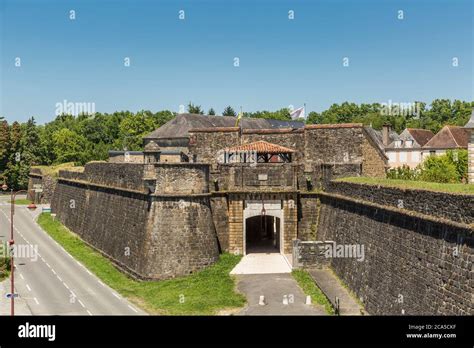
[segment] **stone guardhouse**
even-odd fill
[[[301,122],[243,118],[239,127],[235,127],[236,117],[181,114],[144,138],[144,152],[112,151],[108,162],[91,162],[81,171],[61,171],[51,203],[52,209],[60,221],[128,273],[140,279],[164,279],[191,273],[215,262],[221,252],[244,254],[256,252],[270,252],[281,253],[291,260],[294,241],[315,239],[313,228],[318,205],[317,201],[304,198],[304,194],[322,189],[334,178],[352,176],[385,177],[387,163],[381,133],[361,124],[337,124],[305,125]],[[70,199],[76,199],[75,210],[70,208]],[[123,256],[124,247],[130,249],[129,255]]]

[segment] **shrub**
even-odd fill
[[[10,270],[10,258],[8,254],[8,245],[5,243],[0,243],[0,280],[7,276]]]
[[[467,181],[468,173],[468,151],[463,149],[461,150],[454,150],[447,151],[446,155],[451,163],[456,167],[457,176],[457,180],[460,182],[465,182]]]
[[[422,181],[426,181],[442,183],[452,183],[459,182],[458,176],[458,172],[456,166],[450,159],[448,155],[444,155],[438,156],[433,155],[425,159],[421,166],[421,171],[420,178]]]
[[[411,180],[417,180],[419,176],[419,171],[415,169],[411,169],[408,165],[403,165],[403,166],[395,168],[389,169],[387,173],[387,178],[390,179]]]

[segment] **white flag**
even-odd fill
[[[305,119],[305,106],[301,107],[292,111],[290,114],[291,119],[294,120],[301,118]]]

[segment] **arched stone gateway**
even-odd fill
[[[284,251],[281,249],[283,233],[283,210],[281,200],[263,201],[258,201],[250,200],[245,202],[243,231],[244,255],[253,252],[274,252],[279,253]]]
[[[250,252],[271,252],[285,254],[292,254],[292,241],[297,238],[297,218],[296,193],[273,194],[229,194],[228,201],[228,226],[229,230],[228,251],[232,253],[244,255]]]

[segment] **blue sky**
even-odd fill
[[[114,0],[0,0],[0,49],[1,55],[0,114],[10,121],[24,121],[33,115],[40,124],[53,120],[57,103],[64,101],[95,103],[96,112],[149,109],[155,111],[166,109],[178,111],[180,105],[191,101],[200,105],[206,110],[212,107],[219,113],[229,104],[238,109],[241,105],[244,111],[274,110],[291,105],[298,107],[306,102],[308,111],[321,111],[336,103],[345,101],[362,102],[408,102],[419,100],[428,102],[436,98],[473,100],[473,0],[243,0],[237,1],[199,0],[188,1]],[[76,20],[69,20],[69,10],[76,11]],[[124,67],[124,57],[130,57],[131,67]],[[185,21],[178,18],[179,10],[185,10]],[[452,67],[453,56],[459,59],[459,67]],[[349,57],[349,67],[343,67],[343,57]],[[294,20],[287,19],[290,9],[296,14]],[[404,20],[397,19],[399,9],[404,11]],[[21,67],[15,67],[15,57],[21,58]],[[240,67],[234,67],[234,57],[239,57]]]

